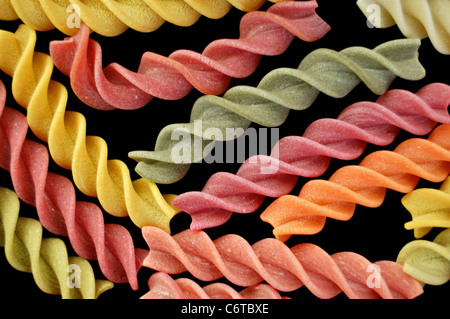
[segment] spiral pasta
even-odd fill
[[[408,38],[429,38],[431,42],[437,51],[443,54],[450,54],[450,21],[448,17],[450,16],[450,2],[447,0],[358,0],[357,4],[364,14],[369,18],[373,26],[380,28],[385,28],[390,27],[396,24],[404,36]]]
[[[253,213],[262,203],[265,196],[278,197],[290,193],[297,182],[297,176],[314,177],[322,175],[329,166],[331,158],[346,160],[355,159],[363,153],[367,143],[379,145],[387,145],[393,142],[401,128],[418,136],[428,134],[439,123],[450,123],[448,108],[450,101],[450,86],[442,83],[433,83],[423,87],[416,93],[397,89],[388,91],[374,102],[360,102],[352,104],[343,110],[336,119],[319,119],[309,125],[301,137],[291,136],[282,138],[274,147],[270,156],[256,155],[246,160],[235,175],[225,172],[216,173],[210,177],[201,192],[193,191],[181,194],[172,202],[174,206],[192,216],[191,229],[201,229],[218,226],[226,222],[234,212],[243,213]]]
[[[143,299],[282,299],[278,291],[266,284],[260,284],[246,288],[238,292],[229,285],[221,283],[212,283],[202,288],[197,283],[190,279],[186,278],[172,279],[168,274],[161,272],[156,272],[148,280],[149,291],[140,298]]]
[[[420,240],[415,240],[406,244],[401,250],[397,258],[397,262],[403,265],[404,272],[415,278],[425,284],[436,285],[441,285],[446,283],[450,278],[450,229],[446,229],[437,235],[434,241]]]
[[[78,21],[86,24],[95,32],[105,36],[116,36],[131,28],[140,32],[151,32],[157,29],[166,21],[179,26],[189,26],[195,24],[202,15],[212,19],[219,19],[226,15],[233,6],[243,11],[249,11],[258,10],[267,0],[174,0],[124,0],[120,1],[104,0],[0,0],[0,6],[2,10],[0,14],[0,20],[13,20],[20,19],[30,27],[38,31],[47,31],[55,28],[68,35],[75,35]],[[290,0],[268,0],[272,2],[286,1]]]
[[[51,156],[58,165],[66,169],[72,170],[73,179],[76,186],[86,195],[98,198],[101,205],[105,211],[115,216],[128,217],[139,227],[146,225],[158,226],[170,232],[170,220],[178,212],[169,204],[175,195],[162,195],[155,184],[142,178],[131,182],[130,173],[125,163],[119,160],[109,160],[106,142],[98,136],[86,136],[86,120],[81,113],[66,110],[68,92],[62,84],[51,79],[53,64],[49,55],[34,51],[36,39],[36,32],[22,24],[15,33],[0,30],[0,69],[12,77],[12,92],[16,102],[27,110],[27,119],[30,128],[39,139],[48,143]]]
[[[137,272],[141,268],[143,258],[147,254],[147,250],[135,248],[130,234],[123,226],[116,224],[105,224],[101,210],[94,203],[76,201],[75,190],[72,183],[65,177],[48,172],[49,158],[47,149],[41,144],[32,141],[26,138],[28,127],[25,116],[19,112],[4,106],[6,94],[4,85],[0,81],[0,146],[0,167],[10,172],[14,188],[18,196],[26,203],[36,207],[40,222],[44,228],[53,233],[62,236],[68,236],[75,252],[80,256],[89,260],[98,260],[101,271],[110,281],[117,283],[124,283],[128,282],[133,289],[138,289]]]
[[[200,280],[209,281],[224,277],[236,285],[248,287],[258,284],[264,280],[274,288],[280,291],[294,291],[305,285],[318,298],[332,298],[342,292],[350,298],[414,298],[422,293],[422,287],[417,281],[402,271],[401,265],[390,261],[381,261],[372,263],[360,255],[350,252],[342,252],[330,255],[316,245],[304,243],[290,248],[275,238],[267,238],[250,245],[244,238],[233,234],[225,235],[213,241],[209,237],[205,232],[188,230],[171,236],[155,227],[143,227],[142,232],[150,251],[143,265],[155,270],[176,274],[187,271]]]
[[[50,45],[50,53],[57,68],[63,73],[70,76],[71,86],[74,92],[85,104],[101,110],[122,109],[137,109],[147,104],[155,97],[165,100],[179,99],[185,96],[194,88],[205,94],[221,94],[226,90],[232,78],[247,77],[255,71],[262,56],[279,55],[286,50],[295,37],[308,41],[314,41],[324,36],[330,29],[329,25],[318,16],[315,11],[317,5],[316,1],[284,2],[273,5],[265,12],[250,12],[243,17],[240,23],[240,37],[236,39],[222,39],[213,41],[200,53],[188,50],[177,50],[167,57],[151,52],[144,53],[136,73],[116,63],[109,64],[103,71],[102,60],[102,52],[100,44],[89,38],[89,29],[83,25],[77,35],[62,41],[52,41]]]
[[[321,92],[336,98],[344,97],[360,83],[364,82],[373,93],[383,94],[397,76],[410,80],[417,80],[425,77],[425,71],[418,59],[419,40],[400,39],[384,43],[373,49],[361,47],[350,47],[338,52],[328,49],[317,49],[307,55],[296,69],[288,68],[279,68],[268,73],[259,83],[257,87],[236,86],[228,90],[223,97],[208,95],[202,96],[195,102],[191,112],[190,123],[169,125],[162,129],[157,138],[154,151],[131,151],[128,156],[138,162],[135,171],[141,176],[154,182],[167,184],[177,182],[186,175],[191,163],[202,160],[215,140],[227,140],[227,130],[233,129],[235,133],[243,132],[253,122],[263,126],[274,127],[282,124],[286,119],[290,110],[303,110],[309,107]],[[219,130],[221,134],[211,134],[210,129]],[[178,156],[178,152],[186,154]],[[201,123],[201,128],[195,123]]]
[[[421,238],[429,233],[433,227],[437,227],[450,228],[450,178],[447,178],[439,190],[430,188],[424,188],[413,190],[402,198],[402,203],[412,216],[412,221],[410,221],[405,224],[405,228],[410,230],[413,229],[415,238]]]
[[[63,299],[96,299],[104,292],[112,288],[113,284],[109,281],[96,279],[92,268],[88,261],[79,257],[68,257],[67,249],[63,241],[57,238],[42,238],[42,226],[38,221],[30,218],[19,217],[20,204],[17,196],[12,190],[0,187],[0,246],[4,247],[7,260],[14,268],[20,271],[31,273],[38,287],[44,292],[50,294],[61,295]],[[78,270],[77,278],[70,278],[69,265],[73,268]]]
[[[421,178],[434,182],[441,182],[446,179],[450,172],[450,125],[443,124],[432,131],[428,139],[414,138],[408,139],[397,146],[394,151],[376,151],[366,156],[359,165],[345,166],[339,169],[327,180],[311,180],[304,184],[298,196],[290,195],[283,195],[270,204],[261,215],[261,219],[271,224],[274,228],[273,232],[276,237],[284,241],[294,234],[314,234],[320,232],[323,228],[327,217],[345,221],[352,217],[357,204],[368,207],[379,207],[383,202],[387,188],[403,193],[407,193],[413,190]]]

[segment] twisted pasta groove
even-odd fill
[[[412,216],[412,221],[406,223],[405,228],[410,230],[413,229],[415,238],[421,238],[429,233],[433,227],[437,227],[450,228],[450,180],[448,177],[439,190],[428,188],[423,188],[414,190],[406,195],[402,199],[402,203]]]
[[[20,19],[30,27],[38,31],[47,31],[55,28],[68,35],[74,35],[78,29],[75,24],[78,19],[86,24],[95,32],[105,36],[116,36],[131,28],[139,32],[151,32],[156,30],[166,21],[179,26],[190,26],[196,23],[202,15],[212,19],[218,19],[223,17],[234,7],[244,11],[258,10],[267,0],[178,0],[124,0],[120,1],[104,0],[0,0],[0,5],[3,9],[0,13],[0,20],[13,20]],[[272,2],[285,1],[287,0],[268,0]]]
[[[58,165],[66,169],[72,170],[73,179],[76,186],[86,195],[98,198],[101,205],[105,211],[115,216],[128,217],[139,227],[150,225],[160,227],[170,232],[170,219],[175,215],[176,211],[170,204],[174,196],[170,195],[163,196],[155,184],[142,178],[131,182],[130,172],[123,161],[107,159],[108,152],[106,142],[100,137],[86,135],[86,120],[82,114],[77,112],[66,111],[68,92],[62,84],[51,79],[53,64],[49,55],[34,51],[36,39],[36,32],[22,24],[15,33],[0,30],[0,69],[12,77],[12,92],[16,101],[27,110],[27,120],[32,131],[40,139],[48,143],[51,156]]]
[[[149,254],[144,261],[144,266],[171,274],[176,274],[187,271],[200,280],[209,281],[224,277],[236,285],[248,287],[258,284],[264,280],[275,289],[282,291],[293,291],[305,285],[318,298],[331,298],[343,292],[350,298],[413,298],[422,293],[422,286],[411,277],[403,273],[401,265],[390,261],[380,261],[373,264],[358,254],[350,252],[337,253],[330,256],[318,246],[311,244],[299,244],[291,248],[273,238],[266,238],[251,245],[242,237],[232,234],[226,235],[212,241],[204,231],[186,230],[172,236],[154,227],[144,227],[142,233],[150,248]],[[369,284],[372,268],[377,268],[376,284]]]
[[[425,71],[418,59],[419,40],[402,39],[386,42],[373,49],[361,47],[350,47],[338,52],[328,49],[318,49],[313,51],[304,58],[297,69],[287,68],[276,69],[266,74],[256,87],[236,86],[230,89],[221,97],[209,95],[200,97],[194,104],[191,113],[190,123],[169,125],[162,129],[156,140],[154,151],[132,151],[128,156],[137,161],[136,172],[146,179],[159,183],[173,183],[184,177],[191,163],[199,161],[209,153],[208,149],[213,145],[214,140],[229,139],[229,130],[233,129],[236,134],[231,138],[237,138],[240,129],[242,133],[253,122],[266,127],[280,126],[286,119],[290,110],[302,110],[308,108],[321,92],[336,98],[344,97],[360,83],[364,82],[373,93],[384,94],[396,76],[410,80],[417,80],[425,77]],[[210,129],[219,130],[221,134],[211,133]],[[175,156],[178,152],[183,153],[182,156]],[[197,123],[201,123],[200,129]]]
[[[404,272],[426,284],[435,285],[441,285],[446,283],[450,278],[450,229],[446,229],[437,235],[434,241],[420,240],[415,240],[405,245],[398,254],[397,262],[403,265]]]
[[[222,39],[213,41],[200,53],[188,50],[177,50],[167,57],[151,52],[144,53],[136,73],[116,63],[109,64],[103,71],[101,47],[96,41],[89,39],[89,29],[83,25],[78,34],[63,41],[52,41],[50,45],[50,53],[57,68],[70,77],[72,89],[83,102],[92,107],[103,110],[119,109],[134,109],[142,107],[150,102],[155,97],[166,100],[180,99],[185,96],[194,88],[205,94],[222,94],[229,85],[231,78],[240,78],[247,77],[255,71],[262,56],[280,55],[286,50],[295,37],[308,41],[318,40],[330,30],[330,26],[315,13],[317,1],[295,2],[288,1],[275,4],[265,12],[260,11],[246,13],[240,23],[240,37],[236,39]]]
[[[279,293],[272,287],[266,284],[260,284],[246,288],[239,292],[238,292],[230,286],[222,283],[212,283],[202,288],[196,283],[194,281],[187,278],[172,279],[168,274],[161,272],[157,272],[150,277],[148,281],[149,291],[140,298],[143,299],[282,299]]]
[[[357,4],[362,11],[370,20],[375,27],[384,28],[390,27],[396,24],[404,36],[408,38],[417,38],[421,39],[429,37],[430,41],[437,51],[443,54],[450,54],[450,22],[448,18],[450,15],[450,2],[446,0],[358,0]]]
[[[42,238],[42,226],[38,221],[30,218],[19,217],[20,204],[17,196],[12,190],[0,187],[0,246],[4,247],[6,257],[11,266],[20,271],[32,273],[37,286],[44,292],[50,294],[61,295],[63,299],[96,299],[105,291],[114,287],[110,281],[95,279],[92,267],[85,259],[78,257],[68,257],[66,246],[62,240],[55,238]],[[69,276],[69,265],[78,267],[79,284],[71,286],[68,284]]]
[[[246,160],[235,175],[225,172],[220,172],[211,176],[201,192],[192,191],[180,195],[173,201],[173,205],[182,211],[189,213],[192,218],[191,230],[218,226],[226,222],[234,212],[241,213],[251,213],[258,209],[266,196],[277,197],[288,194],[294,187],[297,181],[297,176],[314,177],[322,175],[327,169],[332,158],[351,160],[360,156],[368,143],[385,146],[392,143],[401,129],[419,135],[426,135],[439,123],[450,123],[448,108],[450,101],[450,86],[440,83],[433,83],[423,87],[415,94],[405,90],[389,90],[374,102],[360,102],[352,104],[343,110],[336,119],[320,119],[310,124],[301,137],[292,136],[284,137],[275,145],[270,156],[260,155],[254,156]]]
[[[106,278],[116,283],[123,283],[128,282],[133,289],[138,288],[137,273],[142,265],[142,260],[148,251],[135,248],[130,233],[121,225],[104,223],[102,212],[99,207],[92,203],[76,201],[75,190],[72,183],[65,177],[48,172],[49,157],[46,148],[41,144],[26,139],[28,128],[26,117],[17,111],[4,106],[5,96],[5,88],[0,81],[0,146],[0,167],[10,172],[16,194],[26,203],[36,207],[40,222],[44,228],[55,234],[62,236],[68,236],[75,252],[80,256],[89,260],[98,260],[100,268]]]
[[[271,224],[274,228],[273,232],[276,237],[283,241],[295,234],[312,234],[320,232],[323,228],[327,217],[345,221],[352,217],[357,204],[368,207],[379,207],[383,202],[387,188],[402,193],[407,193],[413,190],[421,178],[434,182],[441,182],[446,179],[450,172],[450,125],[443,124],[432,131],[428,139],[414,138],[408,139],[397,146],[394,151],[376,151],[365,157],[359,165],[351,165],[340,168],[327,180],[311,180],[303,186],[298,196],[290,195],[282,196],[269,205],[261,215],[261,219]]]

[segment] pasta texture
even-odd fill
[[[258,284],[254,286],[246,288],[238,292],[229,285],[222,283],[212,283],[202,288],[197,283],[190,279],[186,278],[172,279],[168,274],[161,272],[156,272],[148,280],[149,291],[140,298],[143,299],[283,299],[277,290],[266,284]]]
[[[63,299],[97,299],[104,291],[112,289],[113,285],[110,281],[95,279],[93,268],[85,259],[78,257],[68,257],[67,249],[63,241],[57,238],[42,238],[42,226],[38,221],[30,218],[19,217],[20,204],[17,196],[12,190],[0,187],[0,246],[4,247],[6,257],[11,266],[20,271],[31,273],[38,287],[45,293],[57,295],[61,295]],[[78,270],[77,278],[70,278],[69,265],[73,268]]]
[[[115,283],[129,283],[134,290],[138,288],[137,272],[141,268],[143,259],[148,252],[143,249],[135,249],[131,235],[123,226],[116,224],[105,224],[102,211],[94,203],[77,201],[74,187],[70,180],[62,176],[48,172],[49,158],[48,151],[42,144],[26,139],[28,128],[26,117],[21,113],[8,107],[4,107],[6,92],[4,85],[0,81],[0,146],[0,167],[10,172],[11,177],[16,194],[21,200],[30,205],[36,207],[39,219],[43,227],[52,233],[61,236],[68,236],[72,247],[79,256],[89,260],[97,260],[100,268],[106,278]]]
[[[145,225],[158,226],[170,232],[170,220],[177,212],[170,204],[175,195],[162,195],[155,184],[142,178],[131,182],[130,172],[125,163],[119,160],[108,159],[108,153],[106,141],[99,137],[86,135],[86,118],[80,113],[66,110],[68,95],[67,89],[60,83],[51,79],[53,68],[53,64],[49,55],[34,51],[36,40],[36,32],[25,25],[21,25],[15,33],[0,30],[0,69],[12,78],[12,93],[17,103],[27,110],[27,121],[32,132],[41,140],[48,143],[51,156],[58,165],[66,169],[72,170],[74,183],[80,191],[89,196],[98,198],[101,205],[109,214],[119,217],[130,217],[133,223],[139,227]]]
[[[230,139],[238,137],[253,123],[268,127],[280,126],[287,118],[290,110],[303,110],[312,105],[319,93],[338,98],[344,97],[362,82],[374,93],[380,95],[386,92],[393,80],[397,77],[410,80],[417,80],[425,77],[425,71],[418,59],[419,40],[400,39],[384,43],[373,49],[362,47],[350,47],[338,52],[330,49],[318,49],[313,51],[302,60],[297,69],[291,68],[278,68],[266,74],[256,87],[246,86],[234,86],[221,97],[210,95],[202,96],[194,103],[189,123],[167,125],[162,129],[157,138],[154,151],[131,151],[128,156],[138,162],[135,171],[142,177],[157,183],[168,184],[176,182],[185,176],[191,164],[202,160],[210,151],[216,141],[226,140],[230,130],[236,133]]]
[[[450,180],[448,177],[439,190],[430,188],[422,188],[414,190],[406,195],[402,199],[402,203],[412,216],[412,220],[405,224],[405,228],[409,230],[413,229],[415,238],[421,238],[428,234],[434,227],[450,228]]]
[[[284,137],[276,143],[270,155],[255,155],[246,160],[235,174],[220,172],[211,176],[201,192],[193,191],[179,195],[173,202],[174,206],[192,216],[191,229],[196,230],[222,225],[230,218],[233,212],[242,213],[251,213],[257,210],[263,202],[266,196],[277,197],[290,193],[297,182],[298,176],[309,177],[317,177],[326,172],[332,158],[343,160],[353,160],[360,156],[365,150],[367,143],[383,146],[392,144],[401,129],[417,135],[424,135],[430,133],[438,122],[450,124],[448,109],[450,102],[450,86],[442,83],[433,83],[423,87],[415,94],[405,90],[395,89],[388,91],[378,98],[376,102],[357,102],[344,109],[336,119],[322,118],[309,125],[301,137],[293,136]],[[446,207],[450,207],[450,203],[448,199]]]
[[[420,39],[429,38],[432,44],[437,51],[443,54],[450,54],[450,21],[448,17],[450,16],[450,2],[447,0],[358,0],[357,4],[362,11],[368,18],[370,23],[378,28],[385,28],[397,25],[403,35],[408,38],[418,38]]]
[[[398,254],[397,262],[403,265],[404,272],[415,278],[425,284],[434,285],[444,285],[450,278],[450,229],[445,229],[437,235],[434,241],[422,240],[415,240],[405,245]]]
[[[262,220],[271,224],[274,228],[273,232],[276,237],[283,241],[296,234],[314,234],[320,232],[323,228],[327,218],[345,221],[350,219],[353,215],[357,204],[367,207],[378,207],[383,203],[387,188],[402,193],[407,193],[413,190],[421,178],[434,182],[441,182],[446,179],[450,172],[450,125],[444,124],[434,129],[427,139],[413,138],[403,141],[392,151],[378,151],[371,153],[364,158],[359,165],[351,165],[340,168],[327,180],[311,180],[304,184],[298,196],[292,195],[285,195],[278,198],[267,207],[261,215]]]
[[[166,21],[179,26],[190,26],[196,23],[201,16],[216,19],[222,18],[234,7],[244,11],[258,10],[267,0],[168,0],[123,0],[119,1],[105,0],[0,0],[0,6],[2,10],[0,14],[0,20],[13,20],[20,19],[30,27],[38,31],[47,31],[55,28],[68,35],[74,35],[77,30],[77,23],[85,23],[95,32],[105,36],[116,36],[121,34],[129,28],[142,32],[151,32],[156,30]],[[272,2],[285,1],[287,0],[270,0]]]
[[[250,287],[264,281],[279,291],[294,291],[305,285],[318,298],[332,298],[342,292],[349,298],[414,298],[422,293],[422,287],[419,282],[403,272],[401,265],[391,261],[380,261],[372,263],[360,255],[350,252],[342,252],[330,255],[316,245],[305,243],[290,248],[280,241],[273,238],[262,239],[251,246],[243,237],[232,234],[225,235],[213,241],[202,231],[193,231],[189,229],[172,236],[154,227],[144,227],[142,233],[150,248],[149,254],[144,261],[144,266],[171,274],[176,274],[188,271],[197,278],[204,281],[211,281],[224,277],[238,286]]]
[[[109,110],[117,108],[130,110],[145,106],[155,97],[165,100],[174,100],[183,98],[195,88],[205,94],[222,94],[229,85],[231,78],[240,78],[247,77],[255,71],[262,57],[278,55],[285,52],[295,37],[308,41],[314,41],[320,39],[330,30],[330,26],[316,14],[317,1],[289,1],[275,4],[265,12],[258,11],[246,13],[240,22],[240,37],[236,39],[221,39],[213,41],[200,53],[188,50],[176,50],[167,57],[151,52],[144,53],[137,71],[131,71],[116,63],[109,64],[104,70],[102,64],[102,51],[99,43],[89,38],[89,29],[83,25],[77,35],[62,41],[52,41],[50,45],[50,53],[57,69],[69,76],[73,91],[86,105],[103,110]]]

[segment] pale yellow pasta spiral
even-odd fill
[[[404,36],[408,38],[418,38],[420,39],[429,38],[436,50],[443,54],[450,54],[450,1],[446,0],[358,0],[357,4],[362,11],[368,18],[369,22],[374,26],[378,28],[385,28],[390,27],[396,24]]]

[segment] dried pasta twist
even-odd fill
[[[437,227],[450,228],[450,178],[447,178],[439,190],[430,188],[423,188],[414,190],[403,197],[401,201],[404,206],[410,213],[412,217],[411,221],[405,223],[405,228],[409,230],[413,229],[415,238],[421,238],[429,233],[433,227]]]
[[[415,240],[408,243],[401,249],[397,258],[397,262],[403,265],[404,272],[415,278],[425,284],[434,285],[441,285],[446,283],[450,278],[450,229],[446,229],[439,233],[433,241],[423,240]]]
[[[375,27],[382,28],[390,27],[396,24],[404,36],[408,38],[417,38],[421,39],[428,38],[437,51],[443,54],[450,54],[450,21],[448,18],[450,15],[450,2],[447,0],[358,0],[357,4],[364,14],[368,17],[370,21]]]
[[[406,140],[400,144],[392,151],[376,151],[366,156],[359,165],[351,165],[340,168],[327,180],[311,180],[304,184],[298,196],[290,195],[283,195],[270,204],[261,215],[261,219],[271,224],[274,228],[273,232],[276,237],[283,241],[295,234],[314,234],[320,232],[323,228],[327,218],[345,221],[350,219],[353,215],[357,204],[367,207],[378,207],[383,203],[387,188],[402,193],[407,193],[413,190],[421,178],[434,182],[441,182],[446,179],[450,172],[450,125],[443,124],[432,131],[428,139],[414,138]]]
[[[294,291],[305,285],[318,298],[332,298],[342,292],[350,298],[413,298],[422,293],[422,287],[419,282],[403,272],[401,265],[391,261],[380,261],[372,263],[359,254],[348,252],[342,252],[330,255],[314,244],[303,243],[290,248],[275,238],[266,238],[251,245],[243,238],[234,234],[225,235],[213,241],[204,231],[185,230],[172,236],[154,227],[144,227],[142,233],[150,248],[149,254],[144,261],[144,266],[171,274],[177,274],[187,271],[200,280],[211,281],[222,277],[239,286],[249,287],[264,281],[279,291]]]
[[[143,299],[283,299],[285,298],[280,296],[279,292],[272,287],[266,284],[258,284],[254,286],[246,288],[238,292],[235,289],[228,285],[223,283],[212,283],[202,288],[193,280],[186,278],[179,278],[175,280],[171,278],[168,274],[161,272],[157,272],[150,277],[148,281],[149,291],[140,298]]]
[[[123,161],[108,159],[108,153],[106,141],[99,137],[86,135],[86,119],[81,113],[66,110],[68,95],[67,89],[60,83],[51,79],[53,64],[49,55],[34,51],[36,40],[36,32],[25,25],[21,25],[15,33],[0,30],[0,69],[12,77],[12,92],[16,102],[27,110],[27,118],[29,126],[33,132],[39,139],[48,143],[51,156],[58,165],[66,169],[72,170],[73,180],[78,189],[88,196],[97,197],[105,211],[115,216],[128,217],[139,227],[146,225],[158,226],[170,232],[170,220],[178,212],[169,204],[175,195],[162,195],[155,184],[142,178],[132,181],[129,170]]]
[[[30,27],[38,31],[47,31],[55,28],[66,34],[71,35],[76,34],[78,21],[86,23],[94,32],[110,37],[120,35],[129,28],[133,29],[139,32],[151,32],[156,30],[166,21],[179,26],[190,26],[196,23],[201,16],[216,19],[222,18],[234,7],[244,11],[251,11],[258,10],[267,0],[170,0],[123,0],[119,1],[105,0],[0,0],[0,6],[2,10],[0,14],[0,20],[13,20],[20,19]],[[272,2],[287,1],[285,0],[268,0]]]
[[[88,261],[79,257],[69,257],[65,244],[60,238],[42,238],[42,226],[38,221],[30,218],[19,217],[20,204],[17,196],[12,190],[0,187],[0,246],[4,247],[6,257],[11,266],[20,271],[31,273],[38,287],[45,293],[57,295],[61,295],[63,299],[96,299],[104,292],[112,288],[114,284],[105,280],[95,279],[94,271]],[[78,271],[75,280],[70,279],[70,266]]]
[[[439,123],[450,123],[448,108],[450,101],[450,86],[442,83],[433,83],[423,87],[416,93],[397,89],[388,91],[374,102],[357,102],[344,109],[336,119],[319,119],[309,125],[301,137],[293,136],[284,137],[275,145],[270,156],[260,155],[252,156],[243,163],[235,175],[227,172],[216,173],[210,177],[201,192],[193,191],[179,195],[173,202],[174,206],[192,216],[191,229],[201,229],[218,226],[226,222],[234,212],[241,213],[250,213],[256,211],[264,201],[265,196],[278,197],[290,193],[298,180],[297,176],[314,177],[322,175],[327,169],[332,158],[351,160],[361,156],[368,142],[377,145],[390,145],[402,129],[417,135],[426,135]]]
[[[176,50],[167,57],[151,52],[144,53],[137,71],[131,71],[116,63],[109,64],[104,70],[102,64],[102,51],[99,43],[89,38],[89,29],[83,25],[78,34],[63,41],[51,41],[50,46],[50,53],[57,69],[69,76],[73,91],[83,102],[92,107],[103,110],[120,109],[135,109],[145,106],[155,97],[165,100],[173,100],[183,98],[194,88],[205,94],[222,94],[229,85],[231,78],[240,78],[247,77],[255,71],[262,56],[280,55],[287,49],[295,37],[308,41],[318,40],[330,30],[330,26],[315,13],[317,1],[299,2],[283,2],[273,5],[265,12],[260,11],[247,13],[240,22],[240,35],[238,39],[221,39],[213,41],[200,53],[188,50]]]
[[[130,157],[138,162],[135,170],[140,176],[158,183],[174,183],[184,177],[192,163],[199,161],[208,154],[215,141],[230,139],[229,129],[233,129],[236,134],[230,138],[236,138],[246,130],[252,122],[268,127],[280,126],[286,119],[291,110],[303,110],[310,107],[320,92],[336,98],[344,97],[361,82],[367,85],[371,91],[377,94],[384,94],[396,76],[410,80],[417,80],[425,77],[425,71],[418,59],[419,40],[400,39],[384,43],[373,49],[361,47],[349,47],[339,52],[329,49],[316,49],[305,57],[297,68],[278,68],[266,74],[256,87],[244,86],[236,86],[230,89],[221,97],[209,95],[202,96],[194,103],[191,113],[190,123],[169,125],[162,129],[157,138],[154,151],[135,151],[128,153]],[[215,132],[219,130],[221,134]]]
[[[89,202],[76,201],[75,190],[71,181],[62,176],[48,172],[49,158],[47,149],[41,144],[26,139],[28,128],[27,121],[24,115],[17,111],[7,107],[3,108],[6,95],[4,85],[0,81],[0,146],[0,167],[10,172],[14,188],[17,194],[25,203],[36,207],[39,219],[43,227],[54,234],[61,236],[68,236],[75,252],[85,259],[98,261],[100,269],[106,278],[115,283],[124,283],[128,282],[133,289],[138,289],[137,273],[147,252],[145,249],[135,249],[131,235],[123,226],[116,224],[105,224],[102,212],[98,206]]]

